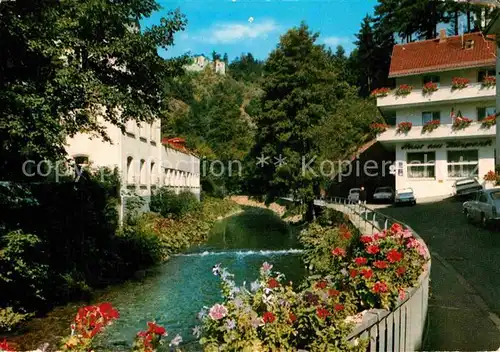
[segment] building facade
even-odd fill
[[[203,70],[208,67],[213,70],[218,74],[225,75],[226,73],[226,66],[224,61],[219,60],[215,60],[215,62],[210,61],[208,58],[203,55],[198,55],[193,58],[191,64],[184,67],[187,71],[196,72],[204,71]]]
[[[453,183],[460,178],[474,177],[484,185],[483,176],[490,171],[495,169],[495,142],[496,130],[495,123],[490,123],[496,112],[496,87],[495,82],[496,46],[494,38],[478,33],[449,37],[442,31],[438,39],[396,45],[393,50],[389,77],[395,79],[395,89],[378,95],[377,106],[386,119],[392,126],[376,138],[384,147],[395,152],[395,189],[412,187],[417,198],[453,195]]]
[[[137,124],[134,120],[126,123],[126,133],[124,133],[116,126],[106,123],[107,132],[112,142],[106,142],[98,138],[92,138],[86,134],[79,134],[67,140],[66,152],[78,164],[99,167],[117,167],[122,181],[122,203],[126,202],[127,195],[135,194],[148,201],[151,194],[159,187],[166,186],[178,193],[183,190],[192,191],[199,199],[201,190],[200,183],[200,161],[198,157],[184,148],[181,143],[174,143],[161,138],[161,122],[158,118],[154,122]]]

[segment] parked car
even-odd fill
[[[468,220],[480,222],[485,227],[494,222],[498,222],[500,219],[500,188],[493,188],[495,189],[483,190],[476,193],[474,199],[467,201],[463,203],[463,212]]]
[[[477,192],[483,190],[482,186],[475,178],[471,177],[472,178],[466,178],[455,181],[454,186],[453,184],[454,191],[454,195],[457,197],[464,197],[475,194]]]
[[[414,205],[416,204],[416,200],[413,189],[411,188],[404,188],[406,189],[397,190],[396,192],[394,202],[395,200],[395,205],[399,205],[406,204]]]
[[[384,202],[382,201],[388,202],[392,202],[394,198],[394,190],[390,187],[377,187],[373,195],[373,201],[376,202]]]
[[[359,200],[360,190],[360,188],[353,188],[349,190],[348,199],[348,200],[352,202],[356,202],[356,204]]]

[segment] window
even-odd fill
[[[478,82],[482,82],[486,76],[496,76],[496,71],[493,69],[489,69],[491,70],[480,70],[478,73]]]
[[[494,107],[481,107],[477,108],[477,113],[478,121],[480,121],[489,116],[492,115],[496,114],[496,107],[492,106]]]
[[[440,113],[439,111],[436,111],[432,112],[423,112],[422,115],[422,125],[424,125],[429,122],[433,120],[440,120]]]
[[[495,201],[500,200],[500,191],[493,191],[495,192],[491,192],[490,195],[491,199]]]
[[[132,157],[128,157],[127,160],[127,174],[126,181],[127,179],[127,184],[134,184],[135,182],[135,174],[133,164],[133,159]]]
[[[156,175],[155,163],[153,162],[151,163],[150,172],[150,184],[152,185],[156,185],[157,183],[157,178],[159,178],[157,174]]]
[[[151,142],[155,142],[156,140],[156,122],[152,122],[150,125],[150,140]]]
[[[396,124],[396,111],[392,111],[385,113],[384,116],[386,123],[391,126],[395,126]]]
[[[418,153],[407,153],[407,172],[409,178],[435,178],[435,152],[420,152]]]
[[[424,85],[431,82],[434,83],[436,83],[439,87],[440,81],[440,77],[436,75],[428,75],[423,77],[423,83]]]
[[[448,171],[448,176],[451,177],[461,178],[478,176],[478,150],[464,150],[460,151],[447,151]]]
[[[488,200],[486,194],[483,192],[481,192],[479,196],[479,197],[478,201],[482,203],[488,203]]]
[[[147,184],[146,175],[146,166],[145,168],[146,163],[145,160],[141,160],[140,163],[140,183],[141,185],[145,185]]]

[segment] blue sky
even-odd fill
[[[168,11],[178,8],[187,16],[188,21],[187,30],[175,35],[175,46],[166,51],[160,50],[160,55],[167,57],[177,56],[189,52],[193,54],[210,54],[214,50],[223,54],[227,51],[230,61],[244,52],[250,52],[259,59],[265,59],[279,41],[279,37],[290,28],[299,25],[302,20],[306,21],[310,28],[321,33],[319,43],[328,45],[334,48],[338,45],[343,45],[348,53],[353,49],[354,34],[358,32],[363,17],[367,14],[372,15],[377,1],[373,0],[190,0],[157,0],[163,8],[148,19],[142,22],[143,27],[159,23],[161,17],[165,16]],[[253,22],[248,21],[252,16]]]

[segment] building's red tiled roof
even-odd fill
[[[464,43],[468,40],[474,40],[473,48],[469,49],[462,48],[462,36],[457,36],[447,37],[445,41],[441,43],[438,37],[437,39],[395,45],[393,50],[389,75],[390,78],[395,77],[432,72],[465,68],[490,66],[495,65],[496,59],[496,46],[495,41],[489,40],[496,38],[493,36],[483,36],[480,32],[464,34]]]

